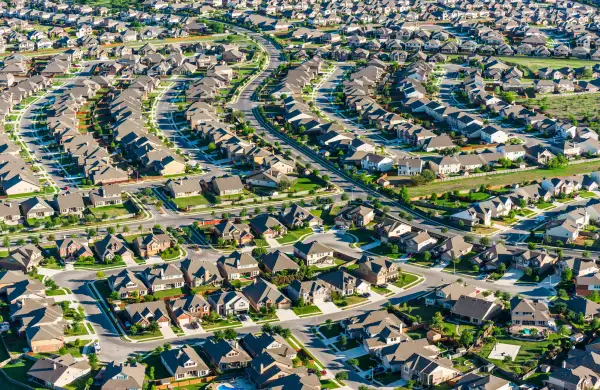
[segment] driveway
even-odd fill
[[[265,238],[265,240],[271,249],[272,248],[277,248],[281,246],[281,245],[276,239],[270,238]]]
[[[315,303],[315,304],[322,312],[324,314],[336,313],[341,311],[342,310],[338,307],[332,302],[324,302],[320,303]]]
[[[495,284],[508,286],[512,285],[516,282],[523,276],[524,272],[525,271],[514,269],[515,268],[511,268],[506,271],[506,272],[503,277],[496,281]]]
[[[280,321],[296,320],[300,318],[290,309],[278,309],[277,308],[276,313]]]
[[[176,335],[170,326],[166,326],[168,327],[160,327],[160,330],[165,340],[166,339],[172,339],[177,337]]]
[[[126,265],[126,267],[133,267],[138,266],[134,259],[127,259],[123,258],[123,260]]]

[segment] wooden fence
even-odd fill
[[[159,381],[155,381],[155,385],[156,389],[166,389],[182,387],[186,386],[190,386],[203,383],[208,383],[214,380],[217,376],[208,376],[206,377],[198,378],[179,381],[175,382],[175,378],[174,377],[163,379]]]

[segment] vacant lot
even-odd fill
[[[600,106],[597,104],[600,97],[600,93],[589,94],[570,95],[564,96],[556,95],[541,97],[533,99],[527,99],[522,102],[526,105],[531,108],[543,109],[545,113],[550,114],[553,118],[560,119],[565,119],[576,120],[580,122],[586,122],[590,120],[594,120],[600,116]]]
[[[596,161],[566,166],[568,167],[553,169],[538,169],[527,171],[504,174],[491,175],[461,180],[457,180],[441,182],[433,182],[426,185],[408,188],[409,193],[412,198],[428,196],[434,193],[441,194],[451,191],[467,191],[482,185],[496,187],[509,185],[526,181],[540,180],[544,177],[559,177],[590,172],[600,169],[600,162]]]
[[[563,67],[577,68],[588,66],[592,67],[599,63],[596,61],[573,59],[564,59],[542,58],[510,56],[510,57],[501,56],[496,57],[504,62],[524,66],[528,68],[533,72],[536,72],[539,68],[550,67],[557,69]]]
[[[105,215],[109,218],[114,218],[122,216],[129,214],[133,214],[137,212],[136,207],[129,201],[122,204],[93,208],[88,209],[94,216],[98,218],[103,218]]]

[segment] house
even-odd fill
[[[588,389],[597,388],[600,381],[600,374],[598,374],[598,364],[597,362],[600,357],[598,353],[591,351],[579,351],[574,349],[570,351],[567,358],[563,363],[561,368],[556,369],[551,372],[547,381],[548,388],[554,390],[581,389]]]
[[[274,239],[274,238],[283,236],[287,234],[287,228],[280,222],[275,218],[267,214],[263,214],[255,217],[250,221],[250,226],[259,237]]]
[[[381,257],[374,258],[372,257],[363,256],[356,264],[358,264],[358,268],[353,271],[356,276],[374,285],[382,285],[395,280],[398,276],[398,268],[395,263],[385,258]]]
[[[54,201],[58,214],[63,215],[76,215],[81,217],[85,209],[83,198],[81,193],[68,193],[59,194],[55,196]]]
[[[257,276],[259,272],[258,262],[254,259],[250,253],[246,252],[241,252],[236,251],[227,257],[223,256],[217,260],[217,266],[223,278],[228,281],[240,279],[251,279]]]
[[[53,388],[65,388],[74,381],[90,373],[91,367],[89,363],[85,360],[75,360],[71,353],[53,358],[47,358],[43,357],[35,361],[35,362],[27,372],[27,376],[28,380],[44,387]]]
[[[319,304],[330,300],[331,296],[331,292],[326,284],[319,280],[300,281],[295,278],[286,289],[288,295],[291,297],[294,302],[303,302],[306,304]]]
[[[172,377],[176,380],[181,380],[189,378],[198,378],[207,376],[210,372],[209,368],[194,349],[188,346],[184,346],[184,347],[176,349],[165,350],[160,353],[161,362]]]
[[[382,360],[383,367],[392,372],[396,372],[400,371],[409,358],[415,354],[434,359],[439,356],[440,350],[434,345],[430,345],[426,338],[416,340],[408,341],[397,344],[392,344],[377,350],[376,355]]]
[[[207,188],[217,196],[226,196],[242,194],[244,187],[241,180],[239,176],[232,176],[230,177],[214,178],[207,183]]]
[[[515,252],[513,258],[513,266],[518,269],[523,270],[527,268],[531,268],[539,274],[542,274],[557,262],[558,258],[550,254],[543,250],[526,250]]]
[[[378,238],[384,243],[392,241],[396,241],[400,240],[401,236],[411,232],[411,226],[396,220],[386,218],[381,222],[374,226],[374,230]]]
[[[54,214],[54,210],[43,198],[35,196],[24,201],[20,204],[21,211],[23,215],[26,219],[41,219],[49,217]]]
[[[334,251],[330,248],[315,241],[312,242],[308,243],[297,242],[294,246],[294,256],[304,260],[306,266],[319,265],[334,265]]]
[[[319,275],[318,278],[331,292],[336,292],[343,296],[348,296],[358,294],[363,294],[369,291],[370,285],[366,282],[351,275],[343,270],[337,270],[335,271],[329,272]]]
[[[375,354],[377,350],[381,349],[387,346],[407,342],[413,340],[404,332],[405,324],[397,316],[384,310],[373,311],[343,320],[340,324],[348,338],[353,339],[361,339],[364,349],[371,354]]]
[[[429,248],[434,246],[437,242],[436,238],[431,237],[429,233],[425,230],[420,231],[407,233],[400,237],[400,242],[408,252],[413,253],[419,253]]]
[[[73,259],[75,260],[81,257],[89,257],[93,256],[93,253],[89,247],[88,244],[78,239],[72,238],[66,238],[61,240],[57,240],[56,243],[58,255],[61,259],[66,260]]]
[[[171,237],[167,234],[156,234],[152,233],[150,234],[141,236],[137,236],[133,242],[133,246],[135,250],[141,257],[148,258],[152,256],[158,255],[164,251],[172,246]]]
[[[349,226],[353,225],[357,227],[365,227],[375,219],[375,214],[374,209],[360,205],[358,206],[349,206],[338,213],[334,220],[336,226]]]
[[[185,282],[182,271],[174,264],[164,263],[155,266],[152,268],[147,268],[140,273],[140,274],[149,290],[153,293],[160,291],[181,288],[184,286]]]
[[[99,241],[95,242],[94,247],[97,254],[101,261],[108,263],[112,261],[116,256],[120,256],[124,261],[133,261],[134,256],[131,250],[127,248],[124,242],[112,234],[107,234],[104,238]]]
[[[216,340],[212,338],[208,338],[202,348],[214,366],[222,372],[245,367],[251,362],[252,358],[241,348],[236,340]]]
[[[470,390],[474,389],[487,390],[511,390],[512,388],[511,383],[505,379],[492,375],[479,376],[474,373],[468,373],[460,378],[456,383],[453,390]]]
[[[35,245],[31,244],[28,244],[21,246],[11,252],[8,258],[3,258],[0,263],[3,268],[9,270],[19,270],[25,273],[28,273],[32,271],[34,267],[38,267],[40,263],[43,259],[43,255],[41,249]]]
[[[241,293],[237,291],[231,291],[225,292],[221,291],[208,296],[208,301],[214,311],[220,315],[225,316],[232,314],[233,315],[245,314],[249,312],[250,308],[250,304],[246,297]]]
[[[394,164],[394,160],[390,157],[378,155],[373,153],[369,153],[363,157],[361,161],[361,167],[369,171],[386,172],[392,170]]]
[[[468,253],[472,251],[473,245],[466,242],[462,236],[457,235],[452,237],[448,239],[440,246],[436,248],[436,252],[440,255],[442,261],[450,261],[456,258],[460,259],[460,258]]]
[[[100,207],[112,205],[118,205],[123,203],[122,194],[121,188],[117,185],[104,185],[98,189],[92,190],[89,194],[89,199],[92,207]]]
[[[250,227],[246,224],[240,223],[234,223],[228,220],[227,220],[215,225],[213,229],[213,236],[226,242],[234,242],[238,245],[244,245],[249,244],[253,242],[254,238],[250,231]]]
[[[600,291],[600,273],[598,273],[588,276],[581,276],[576,278],[576,294],[584,297],[590,295],[594,291]]]
[[[246,334],[242,339],[241,342],[252,358],[255,358],[263,353],[268,352],[290,359],[294,359],[297,355],[296,350],[290,346],[286,340],[281,336],[275,333],[269,332],[264,332],[257,335],[250,333]]]
[[[528,299],[515,297],[510,301],[511,311],[511,321],[513,325],[532,326],[546,327],[553,326],[554,322],[551,317],[547,304],[539,299]]]
[[[497,243],[487,248],[478,255],[470,260],[471,262],[479,266],[480,270],[487,271],[495,270],[502,264],[509,265],[512,260],[513,256],[513,252],[505,247],[502,243]]]
[[[210,314],[210,304],[200,295],[197,294],[193,295],[188,295],[170,301],[168,307],[170,311],[172,319],[181,327],[185,327],[190,324],[200,322],[203,317]]]
[[[130,304],[125,307],[125,314],[128,320],[132,325],[134,324],[142,328],[146,328],[153,322],[158,323],[159,327],[162,328],[169,327],[171,323],[167,308],[163,300]]]
[[[117,274],[109,276],[107,280],[111,291],[117,292],[121,299],[133,297],[135,294],[139,297],[145,296],[148,292],[147,288],[141,280],[136,276],[134,272],[128,269],[125,269]]]
[[[291,309],[291,300],[282,294],[275,285],[261,278],[256,278],[253,283],[242,288],[242,292],[249,302],[251,306],[255,311],[259,312],[262,307],[268,308],[273,306],[277,309]]]
[[[275,250],[262,256],[261,261],[261,265],[264,271],[273,275],[281,272],[285,271],[289,273],[295,273],[300,270],[300,266],[295,262],[291,259],[284,253],[279,250]]]
[[[220,286],[223,280],[217,267],[214,263],[208,261],[185,259],[181,264],[181,266],[186,282],[190,288],[209,285]]]
[[[557,265],[561,273],[565,268],[569,268],[571,270],[574,277],[585,276],[592,275],[600,271],[600,269],[593,259],[580,258],[572,257],[568,257],[560,260],[560,261]]]
[[[296,204],[295,204],[290,207],[284,210],[281,215],[281,220],[283,224],[290,228],[296,228],[303,227],[304,225],[311,226],[315,226],[320,225],[324,222],[321,219],[313,215],[306,209]]]
[[[122,389],[135,390],[142,390],[144,383],[146,366],[139,363],[123,363],[117,364],[114,362],[110,362],[101,369],[95,379],[102,390]]]
[[[502,307],[500,304],[476,297],[466,296],[461,296],[452,307],[451,314],[460,321],[481,325],[487,321],[493,319],[500,314]]]
[[[447,309],[451,309],[461,296],[474,297],[479,294],[479,290],[473,286],[456,282],[453,282],[437,288],[433,293],[425,297],[425,303],[428,305],[434,305],[441,306]]]
[[[555,303],[561,302],[565,303],[568,311],[572,311],[575,313],[583,313],[585,321],[590,321],[594,318],[600,318],[600,304],[594,302],[588,299],[581,296],[574,296],[566,301],[559,300]]]

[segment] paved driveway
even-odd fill
[[[166,339],[170,339],[178,337],[176,335],[170,326],[166,326],[168,327],[161,327],[160,330],[165,340]]]
[[[323,312],[323,314],[335,313],[340,311],[342,310],[338,307],[332,302],[324,302],[320,303],[316,303],[315,305]]]
[[[280,321],[295,320],[300,318],[290,309],[277,309],[276,312],[277,315],[280,320]]]
[[[281,246],[281,245],[276,239],[270,238],[265,238],[265,240],[271,249],[272,248],[277,248]]]
[[[522,277],[525,271],[514,269],[515,268],[511,268],[506,271],[506,272],[503,277],[496,281],[495,284],[508,286],[510,285],[514,285],[514,283],[519,280],[518,279]]]

